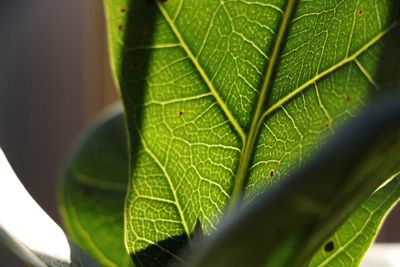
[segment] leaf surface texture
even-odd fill
[[[247,202],[264,189],[274,184],[306,162],[327,137],[363,107],[373,93],[380,88],[382,82],[374,78],[383,47],[383,39],[392,36],[397,29],[398,22],[390,17],[391,1],[366,0],[318,1],[213,1],[178,0],[156,1],[105,1],[113,71],[126,109],[130,144],[130,182],[125,213],[126,245],[138,263],[153,258],[145,249],[157,249],[158,257],[154,257],[152,264],[165,265],[169,257],[180,260],[176,252],[184,241],[190,240],[197,226],[207,234],[217,229],[217,225],[229,202],[239,198],[243,191]],[[166,240],[173,242],[165,246],[160,243]]]

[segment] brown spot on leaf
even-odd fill
[[[325,245],[324,247],[324,251],[327,252],[332,252],[334,249],[334,242],[332,241],[328,241]]]
[[[363,8],[358,8],[356,12],[357,15],[360,16],[364,15],[365,11]]]
[[[178,114],[179,117],[182,117],[184,115],[184,111],[179,111]]]
[[[123,28],[123,25],[122,24],[118,24],[117,27],[120,32]]]
[[[352,101],[352,97],[348,95],[345,96],[345,101],[347,102],[351,102]]]
[[[331,126],[331,122],[327,121],[324,125],[325,128],[331,128],[332,124]]]
[[[274,170],[270,170],[269,175],[270,179],[271,178],[275,175],[275,171]]]
[[[121,7],[120,9],[120,13],[123,13],[121,14],[126,13],[127,9],[126,7]]]

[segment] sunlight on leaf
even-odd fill
[[[309,266],[313,267],[334,266],[342,267],[359,266],[362,258],[373,241],[384,219],[393,206],[400,198],[400,175],[376,192],[364,202],[362,206],[331,236],[313,258]]]
[[[206,234],[214,231],[229,202],[234,209],[244,190],[246,202],[307,162],[317,148],[347,120],[356,115],[375,91],[381,88],[381,81],[374,78],[384,44],[383,39],[394,34],[399,22],[390,17],[391,1],[364,0],[360,1],[220,1],[171,0],[167,1],[105,1],[112,67],[126,110],[130,144],[131,172],[125,216],[126,245],[130,253],[137,255],[152,246],[167,260],[161,262],[154,256],[154,266],[168,264],[168,258],[180,260],[176,252],[181,246],[182,238],[190,240],[198,221]]]

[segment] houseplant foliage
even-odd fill
[[[399,45],[398,4],[389,0],[341,1],[214,1],[174,0],[164,1],[104,0],[113,73],[123,101],[125,113],[94,127],[71,159],[66,171],[62,193],[62,208],[67,227],[74,240],[101,263],[108,266],[165,266],[172,262],[187,262],[180,249],[194,243],[198,235],[216,235],[223,214],[231,214],[233,218],[243,216],[235,210],[245,210],[269,191],[273,192],[276,211],[291,201],[289,176],[308,164],[326,140],[376,97],[377,92],[399,85],[398,55],[386,53]],[[373,159],[353,176],[360,179],[365,175],[369,182],[356,191],[353,184],[342,184],[343,194],[338,194],[338,205],[330,206],[324,202],[310,202],[303,198],[305,211],[319,206],[333,208],[317,228],[314,221],[303,222],[307,229],[324,229],[304,236],[281,234],[281,244],[273,248],[267,241],[258,243],[259,248],[250,256],[255,259],[265,251],[270,251],[268,266],[304,265],[311,260],[311,266],[337,262],[357,265],[373,239],[384,216],[399,197],[398,178],[392,178],[400,169],[394,149],[390,149],[388,154]],[[324,177],[308,176],[309,191],[325,192]],[[262,233],[274,233],[276,224],[290,225],[276,220],[273,212]],[[284,218],[296,222],[299,210],[284,209]],[[298,250],[300,242],[308,242],[306,254]],[[328,236],[358,208],[333,236]],[[391,177],[392,181],[374,193],[378,186]],[[343,140],[356,140],[353,134],[342,135]],[[243,236],[255,229],[241,229]],[[399,140],[394,139],[390,146],[396,148]],[[126,138],[122,118],[126,118]],[[134,263],[128,261],[129,253]]]
[[[123,124],[123,116],[119,108],[105,115],[84,136],[78,150],[72,156],[65,169],[61,195],[61,204],[65,225],[71,238],[86,249],[101,264],[107,266],[131,266],[129,255],[125,251],[123,243],[123,211],[128,175],[127,147]]]

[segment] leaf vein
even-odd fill
[[[374,88],[378,90],[380,89],[379,85],[378,85],[373,77],[368,71],[362,64],[359,60],[355,59],[354,61],[357,66],[362,73],[368,80]]]
[[[382,38],[399,24],[399,21],[395,21],[395,22],[385,29],[378,34],[363,46],[351,55],[346,57],[340,61],[324,71],[320,73],[293,90],[293,91],[281,99],[269,108],[267,110],[263,115],[261,121],[265,120],[266,117],[281,107],[290,100],[292,99],[304,90],[323,78],[337,70],[348,63],[353,61],[364,52],[373,45],[382,39]]]
[[[161,4],[157,2],[157,4],[161,13],[179,41],[183,49],[188,56],[210,90],[223,111],[228,118],[234,128],[237,132],[243,141],[245,139],[245,135],[244,131],[222,98],[219,94],[214,85],[211,81],[201,65],[188,46],[177,28],[175,24],[167,12]]]
[[[243,152],[242,152],[238,168],[237,174],[235,178],[230,201],[229,206],[231,210],[236,207],[241,197],[241,193],[247,177],[249,166],[258,137],[260,128],[260,119],[262,119],[262,114],[269,89],[270,89],[274,72],[284,41],[284,37],[297,1],[295,0],[289,0],[286,6],[285,11],[283,14],[275,42],[273,46],[269,64],[266,69],[264,79],[260,91],[255,110],[247,138],[244,144]]]
[[[190,233],[189,228],[184,216],[177,194],[176,190],[172,182],[172,180],[169,174],[165,168],[154,154],[147,145],[143,138],[139,132],[141,142],[144,148],[147,153],[153,160],[157,165],[164,175],[167,180],[169,186],[173,195],[174,201],[184,229],[185,233],[188,237],[190,240]]]

